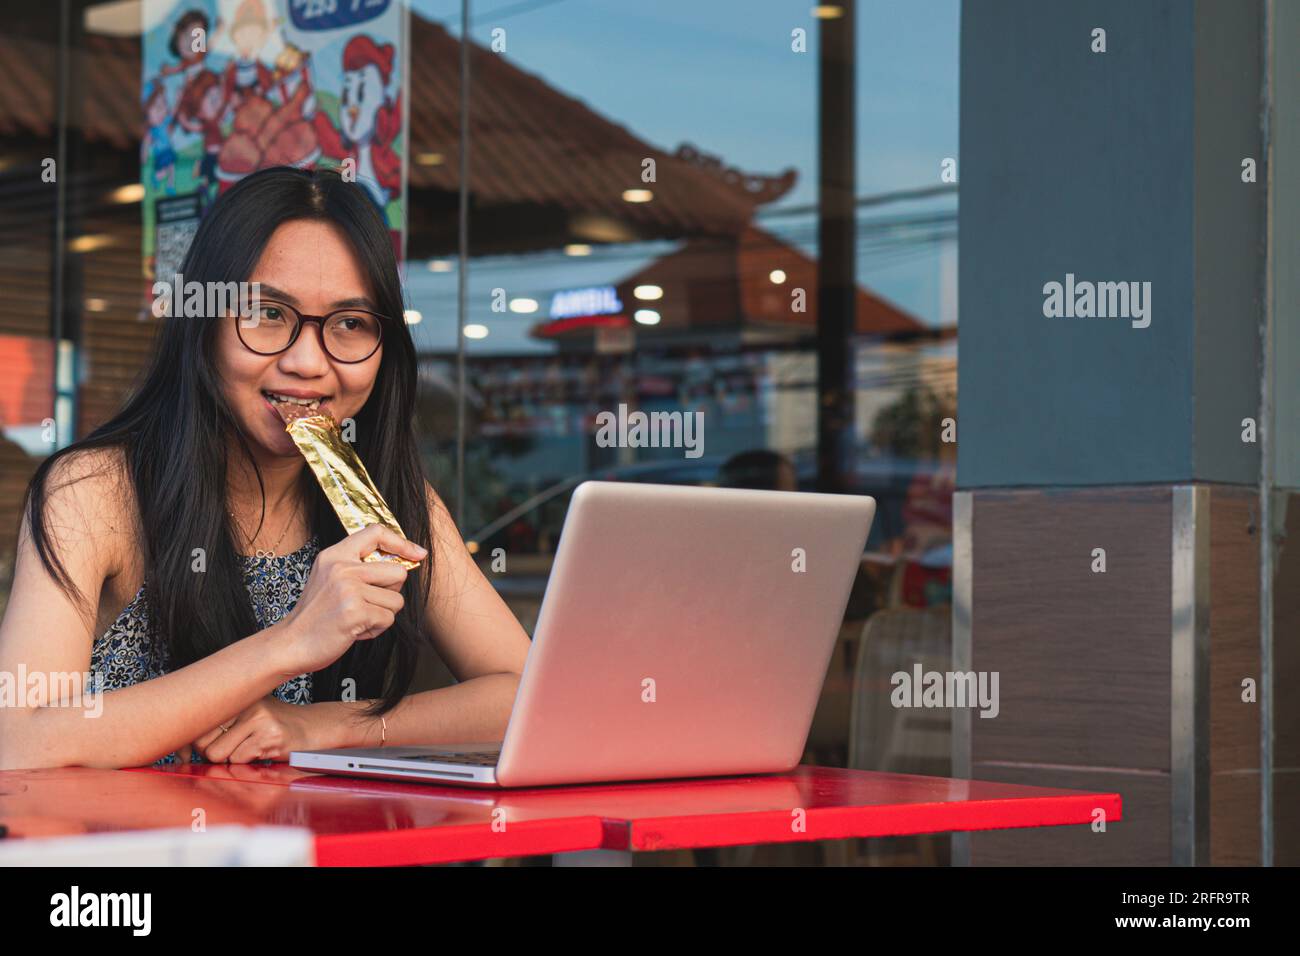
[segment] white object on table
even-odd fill
[[[6,838],[0,841],[0,866],[314,866],[314,833],[303,827],[227,825],[196,832],[188,828],[182,828],[53,837]]]

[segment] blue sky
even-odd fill
[[[793,166],[799,183],[774,208],[815,204],[817,22],[811,15],[812,3],[781,0],[480,0],[472,5],[472,37],[487,46],[494,26],[506,29],[506,58],[651,143],[670,152],[685,141],[745,171],[775,174]],[[940,161],[957,156],[959,0],[859,0],[857,31],[857,192],[860,197],[939,184]],[[488,339],[469,343],[472,352],[532,350],[526,330],[537,318],[489,312],[489,290],[496,285],[546,302],[554,289],[614,281],[672,247],[622,250],[616,262],[597,263],[552,255],[475,260],[471,267],[470,321],[481,321],[491,329]],[[953,314],[955,298],[955,242],[862,253],[858,281],[933,325]],[[433,274],[412,262],[408,282],[412,305],[427,317],[415,330],[423,347],[440,349],[455,341],[455,273]],[[768,222],[758,221],[812,254],[813,219],[781,217]],[[413,10],[459,33],[459,0],[413,0]],[[862,219],[955,209],[955,198],[863,210]],[[791,30],[801,27],[808,31],[808,53],[791,52]]]

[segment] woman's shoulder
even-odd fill
[[[57,541],[61,549],[91,546],[101,555],[106,576],[116,574],[134,551],[138,535],[138,515],[125,449],[114,447],[77,448],[59,456],[50,466],[43,487],[44,510],[43,524],[49,535]]]
[[[434,539],[444,545],[448,542],[461,542],[461,535],[447,506],[428,480],[424,481],[425,491],[425,497],[430,519],[430,530]]]
[[[51,503],[78,504],[85,506],[90,513],[107,516],[120,510],[129,503],[122,496],[129,494],[131,503],[134,497],[130,479],[125,448],[118,446],[107,447],[75,448],[61,455],[51,464],[46,479],[45,496]]]

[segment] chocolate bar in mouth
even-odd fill
[[[273,407],[287,426],[297,419],[311,416],[317,414],[316,410],[305,405],[283,402],[272,402]]]
[[[272,405],[286,424],[286,430],[305,459],[346,532],[351,535],[377,522],[405,538],[399,524],[374,484],[352,446],[343,439],[338,425],[331,416],[302,405],[276,402]],[[419,563],[377,549],[361,559],[365,561],[388,561],[397,563],[409,570],[418,567]]]

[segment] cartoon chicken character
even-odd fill
[[[401,191],[401,160],[391,146],[401,131],[400,93],[392,101],[387,98],[386,89],[394,67],[395,50],[392,44],[377,45],[369,36],[358,34],[350,39],[343,51],[342,94],[339,105],[339,129],[335,128],[323,111],[317,111],[312,119],[323,154],[339,161],[351,159],[354,163],[357,180],[363,184],[382,213],[388,202]]]

